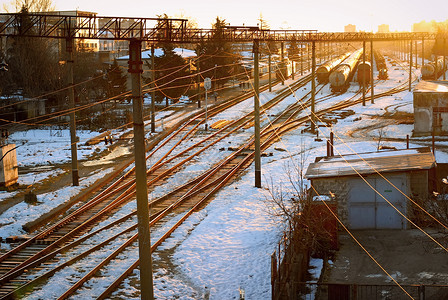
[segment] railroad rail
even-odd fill
[[[135,243],[137,239],[135,220],[135,211],[83,236],[79,231],[67,233],[53,240],[47,238],[48,245],[36,243],[22,251],[18,251],[14,253],[8,263],[15,266],[0,277],[0,296],[5,299],[12,298],[25,294],[63,268],[73,264],[92,253],[104,247],[120,236],[129,236],[126,241],[78,281],[59,298],[63,299],[74,293],[99,270],[111,263],[121,253],[130,246],[136,247]],[[210,197],[230,180],[251,164],[254,156],[252,148],[254,140],[252,138],[228,157],[196,178],[158,199],[151,201],[151,225],[153,229],[160,228],[169,221],[167,217],[174,212],[182,217],[162,235],[152,246],[152,252],[192,213],[209,201]],[[308,116],[295,119],[296,115],[309,107],[305,99],[309,93],[297,103],[292,105],[278,116],[262,130],[261,137],[262,141],[261,148],[265,149],[277,140],[279,136],[309,121]],[[128,224],[127,228],[65,262],[58,264],[55,259],[56,255],[64,253],[93,237],[118,225],[123,225]],[[231,126],[236,130],[253,122],[252,114],[247,114],[242,118],[234,121],[211,135],[216,136],[221,135],[218,140],[231,133]],[[124,181],[126,186],[118,189],[121,193],[112,202],[111,208],[115,209],[124,201],[132,198],[133,183]],[[102,299],[115,289],[125,277],[129,275],[138,265],[138,259],[98,297]],[[327,109],[319,111],[316,115],[321,116],[333,110],[343,109],[362,102],[362,97],[356,100],[350,99],[339,103]],[[170,150],[158,160],[148,172],[149,176],[155,167],[162,165],[162,161],[173,161],[175,156],[182,157],[189,151],[196,148],[192,146],[187,149],[182,150],[171,158],[166,159],[174,150]],[[204,117],[199,115],[192,126],[187,131],[184,127],[178,130],[176,136],[183,132],[185,137],[190,136],[204,120],[199,120]],[[292,92],[288,89],[284,90],[276,97],[263,106],[264,111],[273,106]],[[377,98],[407,89],[405,82],[401,86],[375,96]],[[77,230],[86,230],[90,223],[97,219],[97,215],[87,217],[87,223],[75,226]],[[203,152],[206,147],[216,144],[217,140],[213,140],[206,146],[187,157],[184,161],[188,161],[193,156]],[[295,88],[304,84],[309,78],[309,74],[296,84]],[[194,145],[205,145],[210,136]],[[25,253],[35,252],[36,248],[40,252],[28,257]],[[46,270],[44,266],[56,264],[51,270]],[[109,187],[104,193],[103,197],[113,189]],[[70,215],[63,220],[69,220],[75,216]],[[179,162],[170,168],[179,168]],[[156,181],[150,179],[148,184],[152,184]],[[0,257],[1,261],[6,262],[5,257]],[[97,213],[107,210],[101,209]],[[57,231],[54,227],[51,231]]]
[[[132,177],[133,168],[87,203],[52,226],[0,257],[0,270],[1,274],[0,283],[2,287],[0,291],[11,287],[5,284],[28,268],[41,258],[49,259],[48,255],[58,249],[78,238],[90,228],[133,198],[135,194],[135,182]],[[175,154],[173,151],[180,142],[184,141],[194,133],[198,131],[198,127],[204,122],[204,113],[201,113],[182,126],[148,155],[148,159],[169,142],[174,145],[154,163],[147,173],[148,177],[148,186],[154,185],[161,181],[195,157],[233,132],[241,128],[254,118],[249,113],[239,120],[231,122],[219,130],[189,147]],[[247,95],[238,97],[233,101],[229,101],[211,109],[208,114],[212,116],[247,98]],[[277,98],[276,100],[267,102],[262,108],[266,109],[276,104],[281,99]],[[310,80],[310,74],[298,81],[296,85],[301,85]]]

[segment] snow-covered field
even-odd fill
[[[267,209],[269,194],[267,190],[271,181],[285,191],[293,190],[285,174],[288,165],[296,164],[302,152],[308,153],[305,168],[318,156],[326,155],[326,141],[315,141],[315,136],[308,133],[300,134],[301,129],[297,129],[284,136],[267,151],[274,155],[262,158],[263,189],[254,188],[253,166],[242,176],[219,192],[208,206],[196,213],[173,234],[173,238],[160,247],[164,250],[169,250],[171,267],[176,272],[169,272],[166,268],[160,267],[154,270],[155,294],[158,299],[200,299],[208,296],[212,299],[238,299],[240,289],[245,291],[246,299],[269,299],[271,294],[270,281],[270,255],[276,249],[281,227],[269,214]],[[380,117],[386,111],[413,112],[412,95],[407,91],[377,100],[372,104],[350,108],[356,113],[340,120],[331,128],[335,134],[335,153],[356,153],[377,151],[379,130],[365,130],[366,128],[382,128],[381,137],[405,138],[412,133],[413,125],[394,125],[383,123]],[[26,166],[33,171],[20,178],[20,183],[28,185],[62,172],[51,165],[70,162],[69,131],[55,133],[48,130],[32,130],[11,135],[10,142],[23,145],[17,149],[19,167]],[[0,215],[0,237],[25,234],[20,226],[55,207],[79,191],[77,187],[66,187],[38,197],[39,204],[35,206],[20,203]],[[205,170],[226,153],[218,150],[225,145],[218,143],[197,160],[196,164],[186,168],[181,175],[176,175],[165,185],[154,190],[149,195],[151,200]],[[253,99],[248,100],[211,119],[208,124],[224,119],[234,119],[252,109]],[[390,69],[389,80],[379,84],[375,91],[384,91],[406,79],[407,73],[400,70]],[[296,97],[290,96],[278,106],[265,113],[263,124],[267,123],[270,116],[294,102],[311,89],[307,86],[296,92]],[[33,300],[46,295],[57,295],[59,279],[50,281],[45,289],[30,296]],[[357,89],[357,83],[353,83],[346,95],[332,98],[316,105],[316,111],[351,96]],[[81,146],[78,155],[82,161],[105,148],[104,143],[93,146]],[[119,296],[126,298],[138,298],[139,294],[129,278]],[[236,147],[252,135],[252,129],[248,129],[241,135],[223,141]],[[80,182],[85,187],[111,170],[105,168]],[[272,98],[281,86],[276,86],[272,93],[263,93],[260,98],[263,103]],[[96,282],[90,282],[88,290],[81,293],[87,298],[92,298]],[[166,117],[165,126],[175,121],[175,116],[164,111],[158,118]],[[99,133],[93,132],[78,132],[81,142]],[[129,265],[129,258],[134,261],[136,253],[129,253],[127,257],[122,257],[122,265]],[[155,254],[153,258],[155,265],[160,265],[168,259]],[[107,277],[117,277],[121,265],[107,272]],[[386,144],[402,149],[406,147],[405,140]],[[329,136],[330,128],[319,127],[321,138]],[[438,161],[446,161],[448,156],[439,150],[436,154]],[[73,276],[68,270],[54,278],[63,278]],[[122,209],[129,212],[135,209],[135,204],[131,203]],[[110,154],[109,160],[129,150],[120,149],[118,153]],[[0,192],[0,201],[11,195],[5,192]],[[412,146],[422,145],[422,140],[412,140]],[[317,273],[321,263],[316,261]],[[154,156],[148,166],[156,160]],[[363,134],[356,133],[363,128]],[[188,147],[192,142],[182,146]],[[288,151],[277,151],[281,148]]]

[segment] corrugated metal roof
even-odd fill
[[[378,172],[392,172],[430,169],[436,165],[434,156],[428,147],[423,148],[387,151],[346,155],[330,157],[324,157],[316,160],[316,162],[310,164],[305,175],[307,179],[330,177],[348,176],[360,174],[363,175],[372,174]]]
[[[448,81],[422,81],[418,83],[414,89],[414,94],[415,92],[420,93],[448,93]]]

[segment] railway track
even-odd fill
[[[86,204],[47,229],[36,235],[4,255],[0,259],[0,296],[10,294],[19,284],[23,286],[24,282],[13,279],[31,268],[51,259],[60,249],[64,249],[75,240],[80,238],[84,233],[118,209],[134,197],[135,184],[133,178],[133,169],[131,169]],[[199,130],[198,126],[203,123],[203,114],[200,114],[171,135],[170,137],[147,156],[150,157],[168,143],[174,144],[165,154],[161,155],[148,171],[148,185],[152,186],[160,182],[187,162],[227,136],[251,122],[252,116],[248,114],[238,120],[234,121],[212,134],[187,148],[175,153],[176,146]],[[231,106],[230,102],[218,108],[208,110],[211,116]],[[263,105],[263,109],[267,109],[282,100],[280,96]],[[295,86],[301,86],[309,80],[309,75],[297,82]],[[284,99],[288,92],[282,93]],[[125,221],[129,216],[120,221]]]
[[[0,266],[9,265],[14,266],[5,271],[0,279],[0,298],[5,299],[19,297],[26,294],[37,285],[43,282],[64,268],[78,262],[111,243],[119,237],[129,236],[124,243],[94,267],[61,295],[60,300],[73,295],[82,285],[93,277],[95,273],[106,268],[110,264],[124,251],[129,251],[129,247],[136,249],[137,245],[136,222],[135,212],[130,213],[86,235],[82,235],[90,225],[104,218],[103,212],[110,214],[110,210],[118,209],[122,203],[133,198],[134,183],[130,180],[131,176],[124,177],[103,191],[102,196],[98,197],[95,201],[107,196],[115,187],[121,192],[110,199],[105,207],[100,209],[96,208],[96,214],[86,218],[83,224],[67,226],[65,230],[72,227],[77,230],[66,232],[50,227],[50,233],[59,232],[50,238],[36,238],[26,246],[11,255],[9,261],[2,257]],[[154,231],[172,221],[172,215],[183,216],[178,220],[152,244],[152,252],[190,215],[209,200],[211,196],[229,181],[252,163],[253,157],[253,139],[251,139],[228,157],[206,172],[162,197],[151,201],[151,227]],[[171,147],[169,151],[155,162],[148,172],[149,178],[148,186],[158,181],[161,173],[165,176],[213,145],[219,140],[253,121],[250,113],[241,118],[231,123],[206,138],[168,158],[169,154],[173,154],[175,147]],[[292,105],[263,129],[261,148],[265,149],[279,138],[278,136],[308,121],[308,117],[294,118],[297,114],[306,108],[305,97],[300,100],[300,105]],[[88,240],[118,225],[122,228],[124,223],[130,226],[104,241],[62,263],[58,263],[55,257],[67,252]],[[137,260],[98,297],[102,299],[111,293],[138,265]],[[317,116],[321,116],[330,111],[346,108],[363,102],[361,98],[356,100],[351,99],[318,112]],[[181,128],[176,135],[190,136],[194,132],[198,132],[198,127],[201,122],[196,119],[194,124],[187,128]],[[284,90],[279,96],[265,104],[264,111],[288,95]],[[407,89],[398,87],[374,97],[377,98]],[[194,153],[187,155],[190,150],[196,149],[199,145],[205,145]],[[180,138],[173,144],[177,145],[186,138]],[[167,162],[174,162],[170,168],[163,164]],[[206,144],[211,136],[218,138]],[[186,156],[180,163],[173,161]],[[66,219],[71,220],[75,216],[69,215]],[[41,267],[44,266],[54,266],[51,268]],[[159,170],[159,175],[154,170]]]
[[[278,116],[267,126],[262,130],[261,137],[261,149],[264,150],[279,139],[278,137],[310,120],[308,116],[295,119],[295,116],[304,109],[308,108],[309,105],[303,103],[299,105],[293,104],[284,112]],[[230,176],[237,176],[244,168],[252,163],[254,154],[252,149],[254,140],[250,140],[247,144],[241,147],[238,151],[236,157],[231,157],[233,166],[229,172],[222,178],[227,178]],[[139,261],[137,260],[116,279],[104,292],[99,295],[97,299],[104,299],[110,295],[114,290],[118,288],[122,281],[138,267]],[[322,110],[316,113],[319,117],[330,111],[342,109],[358,104],[362,103],[362,98],[354,100],[346,101],[340,105],[336,105],[330,108]],[[183,218],[172,227],[158,240],[152,245],[152,251],[155,251],[156,247],[160,245],[181,223],[185,219]],[[203,204],[213,192],[213,190],[203,197],[197,197],[196,204],[191,206],[185,216],[190,214],[197,209],[197,207]],[[376,98],[385,96],[394,91],[398,92],[405,88],[398,87],[386,93],[379,94]],[[74,285],[70,293],[73,293],[79,286]],[[86,282],[90,278],[84,278],[80,281]],[[226,182],[218,181],[221,184],[225,184]],[[223,163],[227,162],[226,159]]]

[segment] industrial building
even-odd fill
[[[326,157],[319,157],[308,167],[305,177],[310,180],[313,187],[312,194],[331,195],[337,203],[337,213],[342,222],[352,229],[409,229],[408,221],[402,215],[412,218],[412,206],[407,197],[425,199],[434,187],[436,162],[430,148],[422,148],[386,151]]]
[[[425,136],[433,134],[438,135],[448,135],[448,81],[421,81],[415,88],[413,94],[414,116],[414,127],[413,136]]]

